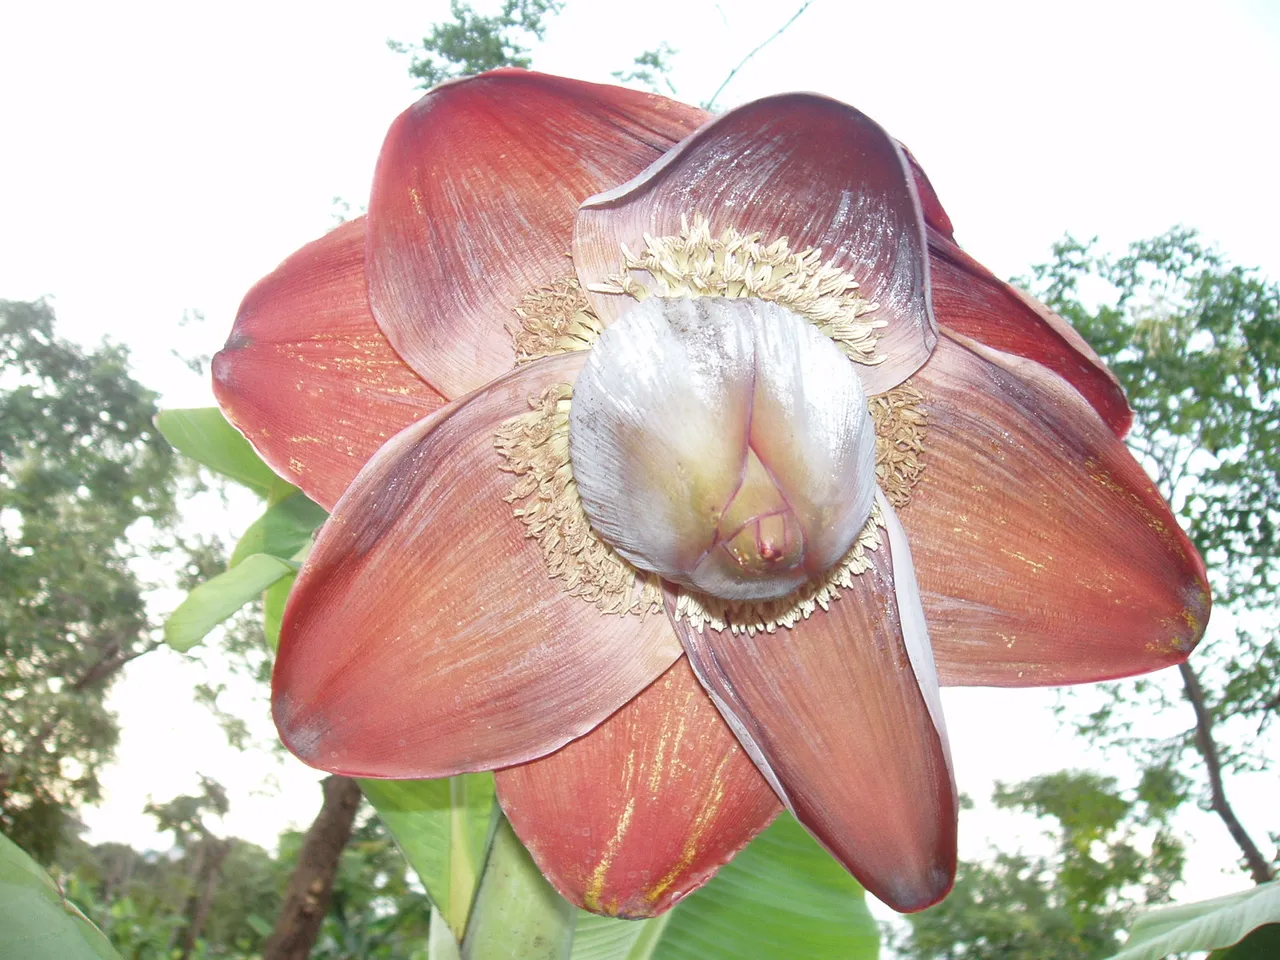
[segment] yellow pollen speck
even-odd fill
[[[1024,563],[1030,567],[1034,573],[1042,573],[1046,568],[1045,564],[1032,559],[1021,552],[1012,550],[1005,548],[1001,548],[1001,552],[1007,556],[1020,561]]]
[[[654,756],[652,760],[650,775],[648,779],[648,790],[656,797],[659,792],[662,782],[665,763],[665,755],[668,743],[673,733],[670,728],[664,727]]]
[[[701,842],[708,828],[717,816],[725,798],[726,793],[723,774],[731,758],[726,756],[721,761],[712,777],[715,787],[695,819],[689,834],[683,845],[680,858],[662,879],[645,893],[645,898],[651,903],[655,903],[678,878],[690,868],[698,853]]]
[[[1114,494],[1128,501],[1144,520],[1148,527],[1166,541],[1173,540],[1173,535],[1163,520],[1153,513],[1138,492],[1117,481],[1098,459],[1091,457],[1086,459],[1084,466],[1091,479]]]
[[[618,821],[614,835],[610,839],[600,860],[594,869],[584,892],[584,905],[593,912],[607,912],[602,909],[601,899],[607,874],[625,837],[634,814],[636,799],[632,796]]]

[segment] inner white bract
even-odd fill
[[[631,564],[698,591],[731,600],[765,600],[783,596],[823,574],[847,554],[871,513],[875,488],[875,435],[862,385],[851,362],[832,341],[801,316],[777,304],[752,298],[652,298],[645,300],[603,332],[575,385],[570,416],[571,467],[585,511],[597,533]]]

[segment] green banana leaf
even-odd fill
[[[1220,955],[1236,960],[1246,960],[1254,946],[1240,942],[1257,929],[1280,923],[1280,881],[1273,881],[1238,893],[1202,902],[1161,908],[1144,913],[1135,920],[1127,944],[1110,960],[1160,960],[1170,954],[1233,947]],[[1258,935],[1257,943],[1275,935],[1269,931]]]
[[[295,562],[264,554],[254,554],[193,590],[165,621],[164,630],[166,642],[178,651],[186,651],[202,640],[213,628],[281,579],[296,573],[299,565]]]
[[[644,921],[610,920],[579,911],[572,960],[802,960],[877,960],[881,934],[868,909],[862,887],[786,812],[708,883],[662,917]]]
[[[155,417],[156,426],[168,442],[177,450],[207,467],[248,487],[271,502],[277,502],[298,489],[276,475],[261,459],[251,445],[225,418],[218,407],[163,410]]]
[[[229,567],[235,567],[244,559],[255,554],[268,554],[282,558],[291,558],[310,543],[312,534],[328,517],[328,513],[299,490],[271,505],[244,533],[237,544],[229,562]]]
[[[436,780],[361,780],[359,784],[425,886],[432,902],[459,941],[463,938],[492,837],[496,807],[494,779],[490,772]]]
[[[120,960],[119,956],[102,933],[70,901],[66,900],[49,876],[20,848],[6,837],[0,834],[0,960]]]

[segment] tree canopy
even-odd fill
[[[544,39],[546,19],[562,11],[563,0],[505,0],[497,14],[490,16],[477,14],[466,0],[451,0],[452,19],[434,24],[430,32],[417,45],[391,40],[387,44],[394,52],[411,54],[410,75],[418,80],[421,88],[428,89],[447,80],[501,67],[529,67],[531,62],[525,42]]]
[[[0,302],[0,629],[5,655],[0,665],[0,829],[42,861],[52,857],[64,823],[78,806],[97,800],[99,770],[116,743],[119,730],[103,703],[107,687],[122,665],[158,644],[145,604],[145,585],[132,565],[137,549],[129,534],[146,520],[155,528],[171,523],[175,514],[176,459],[153,425],[156,396],[129,376],[126,349],[107,343],[89,352],[54,336],[54,313],[46,302]]]

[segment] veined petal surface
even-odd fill
[[[925,395],[921,408],[927,418],[924,477],[900,515],[911,542],[942,683],[1020,686],[1077,683],[1127,676],[1182,662],[1203,634],[1211,603],[1203,563],[1155,487],[1120,439],[1068,383],[1033,361],[1002,353],[945,330],[929,363],[910,382]]]
[[[375,451],[396,432],[441,407],[445,399],[401,360],[377,326],[369,309],[364,268],[365,222],[361,216],[300,249],[251,289],[243,300],[227,344],[212,360],[213,390],[227,418],[244,433],[271,467],[329,510]]]
[[[899,142],[898,144],[905,156],[911,170],[926,227],[931,231],[939,232],[948,240],[953,240],[954,230],[952,222],[923,168],[907,146]]]
[[[1117,378],[1078,332],[1066,321],[1029,295],[1002,281],[968,255],[954,241],[954,227],[923,168],[905,145],[900,145],[910,164],[927,229],[934,309],[938,322],[989,346],[1042,363],[1078,389],[1121,438],[1132,425],[1133,415]]]
[[[538,540],[530,539],[504,498],[513,483],[494,447],[495,430],[506,418],[529,411],[529,399],[552,385],[572,382],[585,358],[575,353],[532,363],[398,434],[378,453],[349,489],[320,533],[294,588],[284,618],[273,680],[273,713],[286,746],[312,766],[354,776],[433,778],[509,765],[542,756],[593,728],[661,674],[681,652],[662,616],[604,615],[596,606],[568,594],[548,576]]]
[[[457,397],[508,371],[516,361],[511,332],[520,300],[543,285],[574,275],[568,255],[577,205],[587,196],[634,176],[706,119],[703,111],[655,95],[506,68],[441,85],[428,93],[393,122],[378,161],[370,203],[368,252],[370,300],[379,324],[408,364],[448,397]]]
[[[1134,416],[1119,381],[1081,335],[1068,323],[1030,295],[1002,281],[939,232],[930,229],[929,245],[935,315],[941,325],[996,349],[1036,361],[1073,385],[1119,438],[1127,434]]]
[[[505,813],[545,875],[573,903],[596,912],[632,918],[658,915],[704,883],[772,820],[781,808],[778,798],[740,746],[683,657],[658,680],[592,732],[543,758],[497,772],[498,795]]]
[[[645,236],[674,236],[694,214],[707,217],[713,237],[730,226],[743,234],[760,233],[765,244],[786,237],[793,251],[820,247],[823,263],[853,275],[864,295],[880,305],[872,317],[885,323],[875,347],[883,363],[857,366],[868,393],[875,394],[895,385],[925,362],[937,335],[929,304],[929,281],[923,223],[909,166],[896,144],[869,118],[845,104],[812,94],[787,94],[753,102],[713,120],[632,181],[584,202],[574,236],[574,262],[600,318],[609,323],[630,307],[630,297],[592,292],[591,287],[620,272],[623,244],[634,253],[645,249]]]
[[[879,494],[878,501],[890,528],[883,544],[867,555],[873,564],[829,608],[776,633],[737,634],[693,629],[687,620],[674,621],[693,668],[750,755],[800,821],[876,896],[898,911],[916,911],[937,902],[951,889],[956,866],[957,801],[937,686],[907,545],[888,502]]]

